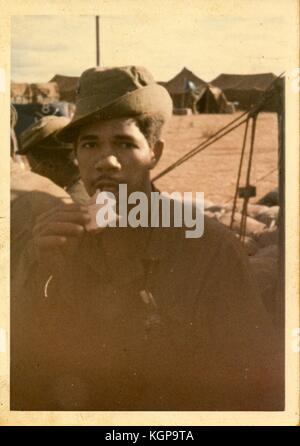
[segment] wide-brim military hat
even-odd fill
[[[58,132],[58,138],[64,141],[73,141],[77,134],[79,128],[87,123],[97,119],[112,119],[124,117],[131,117],[143,115],[154,115],[159,116],[163,121],[167,121],[170,117],[172,113],[172,101],[167,89],[156,83],[150,72],[143,67],[131,66],[124,67],[104,68],[97,67],[88,69],[82,73],[77,90],[76,105],[76,111],[71,121],[62,131]]]
[[[20,146],[18,152],[20,154],[25,154],[34,149],[37,148],[42,150],[43,148],[50,149],[58,149],[73,150],[73,144],[65,144],[61,141],[57,139],[56,134],[61,130],[70,122],[70,119],[66,117],[50,115],[42,118],[39,121],[35,122],[22,132],[20,136]]]

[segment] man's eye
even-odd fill
[[[118,147],[121,149],[129,149],[136,148],[136,145],[134,143],[130,142],[123,141],[125,142],[120,142],[118,143]]]
[[[86,143],[81,143],[80,146],[80,148],[87,149],[91,149],[96,147],[96,143],[94,142],[84,142]]]

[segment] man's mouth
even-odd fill
[[[97,180],[94,184],[94,187],[95,189],[100,191],[101,192],[105,191],[108,192],[114,192],[114,193],[118,192],[119,188],[119,182],[115,180],[107,178]]]

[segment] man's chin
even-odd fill
[[[113,194],[116,196],[120,195],[119,194],[119,187],[117,186],[113,186],[111,187],[106,187],[100,188],[102,187],[96,188],[94,187],[90,189],[89,193],[90,197],[92,197],[97,195],[100,193],[108,193]]]
[[[111,187],[113,188],[108,187],[110,188],[106,188],[100,189],[101,188],[93,189],[90,193],[90,201],[92,202],[96,202],[97,198],[100,195],[98,194],[103,194],[102,199],[105,199],[106,197],[109,199],[115,200],[118,204],[119,200],[119,190],[120,189]]]
[[[118,200],[119,194],[119,189],[117,188],[104,188],[102,189],[98,189],[98,193],[100,193],[107,194],[110,198],[114,198],[113,197],[117,200]]]

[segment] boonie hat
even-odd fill
[[[91,68],[83,72],[79,80],[76,101],[76,110],[70,123],[61,131],[58,134],[59,139],[66,141],[73,141],[77,132],[78,128],[90,121],[92,119],[112,119],[124,117],[132,117],[142,115],[159,115],[163,121],[168,120],[172,113],[172,100],[167,90],[163,87],[156,83],[150,72],[145,67],[131,66],[125,66],[123,67],[103,68],[99,67]]]
[[[73,144],[65,144],[56,138],[57,132],[63,129],[70,122],[69,118],[65,117],[50,115],[51,116],[46,116],[31,125],[21,133],[20,138],[20,147],[18,151],[19,154],[25,154],[32,149],[37,147],[43,149],[43,148],[52,149],[58,149],[73,150]]]

